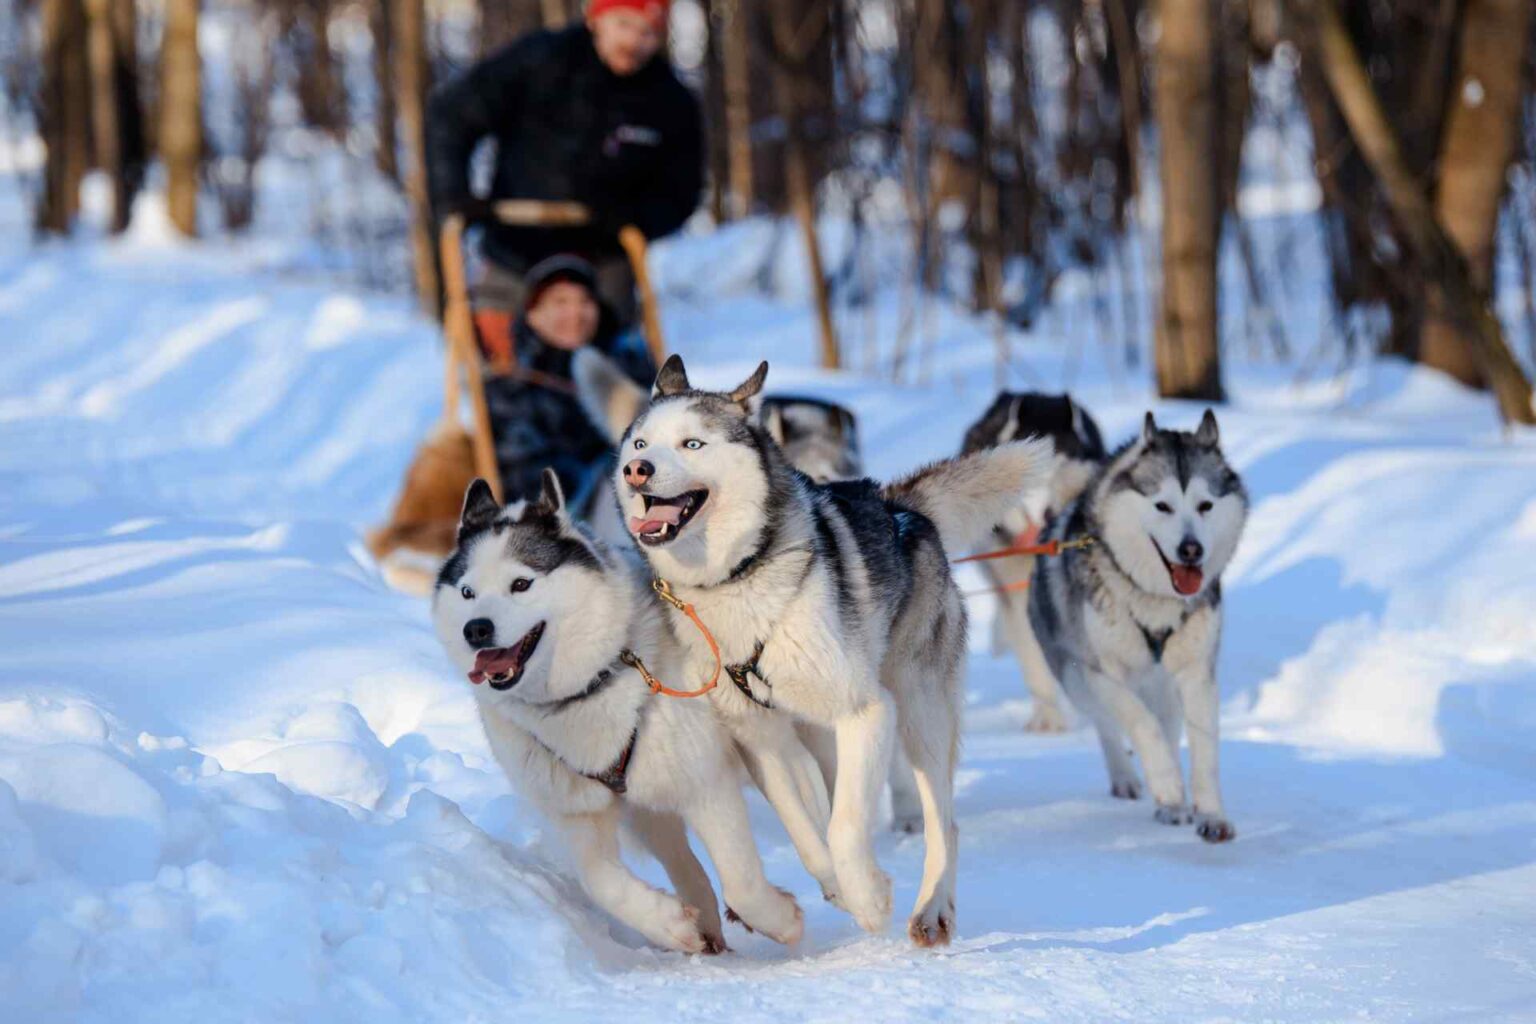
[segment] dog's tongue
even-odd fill
[[[507,648],[483,649],[477,653],[475,665],[468,675],[472,683],[479,684],[492,675],[506,671],[515,671],[518,666],[518,647]]]
[[[680,505],[658,504],[652,504],[645,517],[631,516],[628,521],[629,528],[633,534],[646,534],[658,531],[665,525],[677,525],[682,509]]]
[[[1196,594],[1199,590],[1203,581],[1203,572],[1200,567],[1180,565],[1175,565],[1170,567],[1171,580],[1176,591],[1181,595],[1188,596]]]

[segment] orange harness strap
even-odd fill
[[[1027,530],[1016,537],[1015,543],[1006,548],[953,560],[952,565],[1010,557],[1036,556],[1057,557],[1065,550],[1085,548],[1096,544],[1096,539],[1090,536],[1065,541],[1053,540],[1042,543],[1030,543],[1029,539],[1038,536],[1038,530]],[[1012,583],[966,592],[962,595],[967,597],[1014,592],[1028,589],[1031,580],[1026,579]]]
[[[709,679],[701,688],[691,691],[676,690],[668,687],[650,673],[637,656],[630,654],[624,660],[639,672],[649,687],[653,695],[659,693],[670,697],[689,698],[703,696],[716,688],[723,666],[723,660],[716,640],[697,614],[693,606],[676,597],[665,580],[657,578],[652,581],[652,587],[659,597],[683,613],[697,628],[704,638],[715,660],[715,667]]]

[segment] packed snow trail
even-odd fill
[[[1024,735],[1029,705],[1015,666],[986,652],[988,601],[977,600],[961,778],[960,938],[947,951],[913,951],[899,932],[866,937],[819,895],[760,799],[752,810],[770,876],[800,897],[808,938],[790,951],[732,929],[733,955],[691,959],[656,952],[593,909],[488,756],[469,691],[440,654],[421,603],[386,590],[359,545],[359,529],[379,519],[440,397],[434,331],[401,303],[276,276],[244,252],[212,246],[164,249],[129,240],[0,253],[0,865],[0,1021],[587,1021],[622,1008],[627,1019],[838,1020],[1531,1020],[1536,1013],[1536,436],[1501,436],[1487,399],[1388,363],[1301,387],[1279,372],[1236,366],[1222,437],[1254,496],[1254,512],[1225,593],[1223,785],[1239,839],[1219,848],[1153,822],[1148,804],[1111,801],[1091,734]],[[991,332],[958,316],[938,317],[933,385],[900,387],[811,370],[814,331],[800,308],[744,294],[718,273],[716,299],[678,285],[748,236],[683,241],[660,255],[668,331],[702,383],[732,382],[768,355],[771,388],[812,391],[855,407],[873,472],[886,477],[951,450],[991,395]],[[1046,387],[1069,383],[1114,438],[1130,435],[1149,399],[1045,337],[1019,346]],[[921,839],[886,836],[879,847],[904,912],[920,874]],[[1159,403],[1160,423],[1192,426],[1199,407]]]

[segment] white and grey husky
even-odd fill
[[[1076,499],[1106,457],[1100,429],[1089,412],[1067,395],[1003,391],[965,434],[961,452],[967,454],[1024,437],[1050,438],[1055,451],[1051,484],[1043,507],[1020,505],[994,528],[992,542],[1000,548],[1034,543],[1048,518]],[[1013,651],[1032,696],[1032,713],[1025,729],[1035,732],[1061,732],[1069,726],[1060,686],[1046,663],[1029,621],[1027,590],[1035,560],[1027,555],[981,561],[978,566],[997,594],[998,608],[994,634]]]
[[[1040,559],[1030,593],[1029,614],[1048,663],[1075,704],[1097,725],[1114,797],[1138,799],[1142,788],[1126,746],[1127,737],[1141,763],[1162,823],[1195,823],[1200,836],[1210,842],[1229,841],[1236,832],[1225,816],[1218,776],[1218,694],[1215,665],[1222,620],[1220,577],[1237,547],[1249,505],[1241,480],[1220,450],[1217,420],[1208,410],[1194,433],[1159,429],[1149,412],[1140,436],[1113,453],[1082,495],[1051,522],[1045,537],[1077,545],[1056,558]],[[1180,732],[1188,726],[1192,806],[1179,763]]]
[[[554,822],[569,844],[584,888],[596,904],[658,945],[685,952],[718,952],[726,948],[711,882],[689,847],[684,822],[701,838],[717,870],[727,907],[747,925],[783,943],[795,943],[803,933],[802,914],[793,898],[766,881],[740,789],[742,776],[734,745],[704,702],[652,696],[644,671],[665,679],[678,673],[677,650],[637,560],[615,553],[569,520],[556,476],[546,469],[539,498],[499,507],[485,482],[476,480],[466,495],[456,549],[437,578],[432,609],[437,634],[453,660],[472,682],[491,750],[513,783]],[[618,836],[623,822],[663,864],[679,895],[657,891],[633,875],[619,858]]]
[[[789,749],[803,751],[788,722],[794,717],[835,729],[837,771],[826,841],[836,891],[861,927],[883,931],[891,912],[891,884],[873,856],[871,828],[887,773],[892,732],[898,732],[913,768],[924,814],[926,864],[908,934],[920,945],[947,943],[954,931],[957,840],[952,808],[967,618],[945,551],[975,544],[1027,492],[1047,485],[1049,442],[1018,443],[933,465],[888,488],[863,480],[820,486],[795,469],[750,413],[749,404],[764,384],[767,363],[729,394],[691,389],[681,360],[674,355],[660,371],[650,406],[621,438],[616,487],[629,527],[654,571],[711,629],[731,682],[711,694],[716,709],[754,762],[764,790],[803,854],[821,844],[812,817],[799,807]],[[685,649],[690,678],[704,678],[716,662],[705,638],[674,608],[672,624]]]

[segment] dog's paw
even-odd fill
[[[1112,781],[1110,792],[1112,798],[1128,800],[1139,800],[1142,796],[1142,786],[1138,779],[1131,778]]]
[[[949,945],[953,938],[955,929],[955,910],[952,901],[943,901],[942,907],[936,898],[909,920],[908,936],[914,944],[923,948],[930,948]]]
[[[1179,826],[1186,825],[1194,821],[1194,812],[1189,806],[1181,804],[1160,804],[1154,812],[1154,820],[1162,824],[1173,826]]]
[[[739,913],[727,905],[726,920],[738,924],[749,932],[760,932],[769,938],[786,945],[793,945],[802,937],[804,928],[803,913],[792,895],[782,889],[769,888],[765,894],[755,900],[745,915]]]
[[[1065,714],[1058,705],[1036,702],[1033,712],[1024,727],[1026,732],[1044,734],[1054,734],[1068,732],[1069,724]]]
[[[675,900],[670,900],[663,917],[651,937],[660,945],[688,955],[707,952],[708,942],[699,925],[699,910]]]
[[[1236,837],[1236,829],[1226,818],[1217,815],[1197,814],[1195,817],[1197,834],[1205,841],[1211,843],[1221,843],[1230,841]]]
[[[843,898],[844,906],[863,930],[872,933],[881,933],[888,927],[892,911],[892,883],[888,875],[872,863],[866,868],[854,871],[859,876],[843,887]]]
[[[703,932],[704,946],[701,952],[705,955],[719,955],[731,951],[722,934],[708,934]]]

